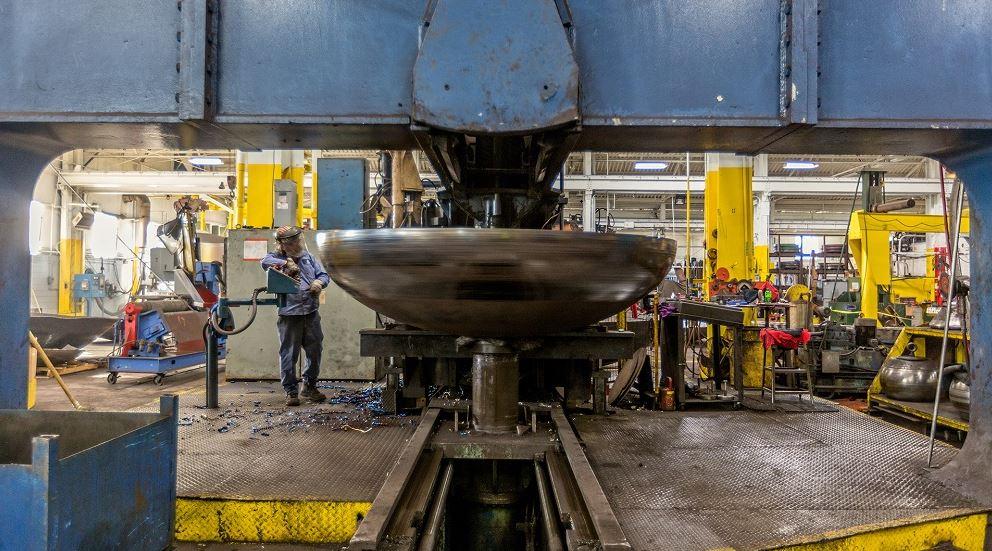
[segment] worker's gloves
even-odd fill
[[[314,294],[318,294],[323,290],[323,285],[320,280],[315,280],[310,284],[309,291]]]
[[[288,258],[284,264],[282,272],[291,277],[295,277],[299,276],[300,272],[300,268],[292,258]]]

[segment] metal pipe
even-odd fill
[[[951,234],[949,216],[946,193],[945,182],[945,170],[943,164],[938,162],[938,168],[940,180],[940,192],[946,241],[950,247],[951,239]]]
[[[206,407],[211,409],[219,407],[218,403],[219,387],[219,369],[218,365],[219,359],[218,340],[218,336],[213,327],[212,323],[207,329],[205,380],[206,390]]]
[[[691,154],[686,151],[686,190],[685,194],[686,214],[686,252],[685,261],[686,295],[691,294],[692,289],[691,266],[691,247],[692,243],[691,236],[691,172],[690,168]]]
[[[136,305],[141,307],[142,311],[156,310],[163,313],[188,311],[192,309],[187,301],[182,299],[168,299],[163,299],[143,300],[136,302]]]
[[[885,202],[874,206],[871,212],[880,213],[885,213],[915,207],[917,201],[913,198],[906,199],[902,199]]]
[[[945,316],[938,373],[937,386],[934,400],[929,438],[928,461],[928,467],[933,468],[933,459],[937,421],[944,372],[943,368],[945,363],[951,322],[951,310],[954,298],[958,261],[958,252],[960,237],[964,189],[964,185],[959,185],[957,191],[957,217],[954,230],[949,277],[948,294],[945,311]]]
[[[561,531],[555,513],[555,509],[551,501],[551,497],[549,491],[549,485],[546,479],[546,475],[539,461],[535,460],[533,465],[539,504],[541,512],[541,521],[544,537],[546,551],[563,551]]]
[[[41,346],[33,333],[29,329],[28,336],[30,345],[35,348],[39,356],[42,360],[48,370],[49,374],[54,377],[74,408],[77,410],[83,409],[81,405],[73,396],[68,387],[64,382],[61,376],[53,365],[47,354]]]
[[[450,489],[453,476],[453,463],[448,462],[441,477],[435,500],[429,513],[425,529],[418,547],[418,551],[434,551],[438,539],[441,531],[441,523],[444,518],[446,503]]]
[[[660,391],[660,320],[659,316],[660,290],[656,288],[653,302],[652,315],[652,322],[653,360],[652,364],[654,384],[654,391],[656,401]]]

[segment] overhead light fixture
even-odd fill
[[[668,168],[668,163],[659,161],[638,161],[634,163],[634,169],[647,171],[652,170],[664,170]]]
[[[217,157],[190,157],[189,160],[190,164],[197,166],[218,166],[224,164],[223,160]]]
[[[809,161],[786,161],[784,164],[784,169],[789,170],[809,170],[818,168],[819,164],[815,162]]]

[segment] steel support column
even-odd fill
[[[583,201],[583,231],[588,232],[595,232],[596,230],[595,214],[596,210],[595,201],[595,194],[592,188],[585,189]]]
[[[707,257],[704,263],[704,279],[708,282],[719,268],[726,268],[732,279],[751,280],[754,275],[754,245],[752,191],[753,168],[751,158],[723,153],[706,153],[706,183],[704,213],[704,235]]]
[[[31,265],[29,247],[29,206],[37,178],[49,161],[61,152],[54,148],[40,148],[29,152],[8,147],[0,147],[0,201],[4,206],[0,220],[0,233],[3,237],[0,247],[0,302],[3,306],[3,313],[0,317],[0,403],[0,409],[27,408],[28,363],[28,327]]]
[[[992,271],[977,269],[971,273],[970,310],[970,398],[969,433],[962,449],[949,464],[936,472],[935,477],[980,500],[987,500],[992,493],[992,394]],[[985,227],[992,214],[992,196],[987,189],[992,179],[992,148],[981,153],[946,159],[945,163],[965,183],[970,209],[971,266],[986,266],[992,263],[992,232]]]
[[[755,270],[761,279],[765,279],[769,275],[770,263],[769,253],[770,229],[772,202],[769,193],[761,191],[755,194],[753,219],[754,233],[754,252]]]

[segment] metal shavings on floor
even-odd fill
[[[178,474],[178,494],[181,498],[322,500],[348,502],[371,502],[393,463],[417,424],[418,416],[392,415],[382,411],[382,385],[345,382],[322,382],[318,387],[329,398],[323,403],[288,407],[284,405],[285,394],[278,382],[230,382],[220,385],[220,409],[206,409],[204,391],[198,390],[180,395]]]
[[[204,423],[211,429],[223,434],[232,431],[247,431],[248,438],[267,437],[301,430],[305,432],[315,427],[320,427],[333,431],[348,430],[366,433],[378,427],[403,426],[415,426],[417,420],[402,413],[394,415],[387,414],[382,407],[382,385],[366,385],[358,388],[333,384],[322,384],[318,387],[328,398],[323,404],[306,403],[297,407],[275,407],[260,400],[247,400],[245,405],[228,407],[215,414],[205,410],[197,414],[182,416],[179,421],[181,427],[192,426]]]

